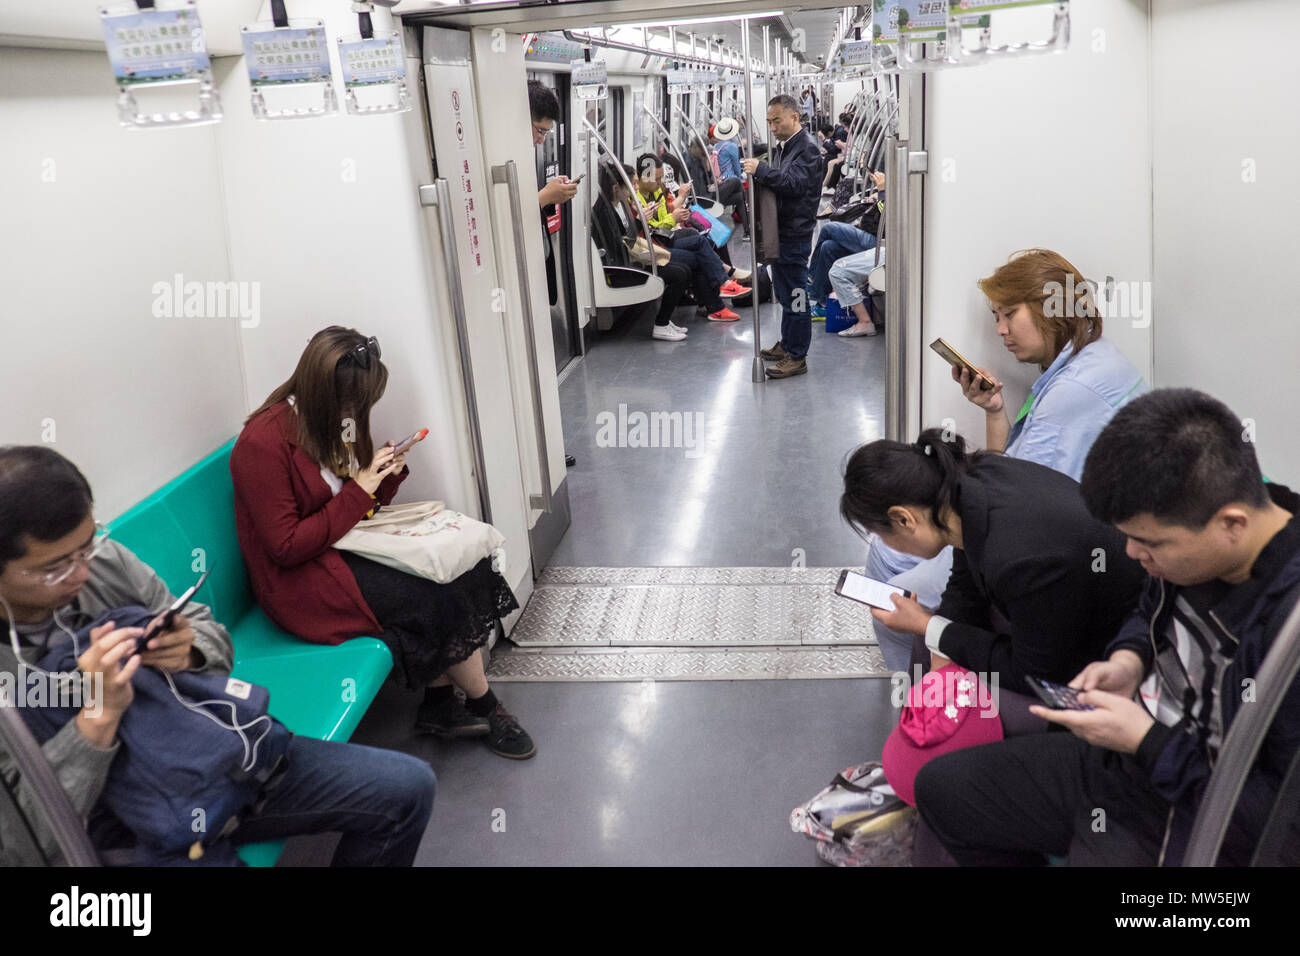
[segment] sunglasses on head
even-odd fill
[[[372,336],[359,344],[343,357],[351,358],[355,364],[364,369],[370,369],[371,355],[376,360],[381,359],[381,352],[379,344],[376,338]]]

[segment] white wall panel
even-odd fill
[[[1284,44],[1300,30],[1300,6],[1290,0],[1257,0],[1173,2],[1158,0],[1153,4],[1152,107],[1154,137],[1154,264],[1158,306],[1155,342],[1155,374],[1159,385],[1197,387],[1225,401],[1241,417],[1254,419],[1260,465],[1271,478],[1289,485],[1300,484],[1300,438],[1294,418],[1300,395],[1295,366],[1300,355],[1300,318],[1293,284],[1300,241],[1300,186],[1296,159],[1300,154],[1297,96],[1300,92],[1300,61]]]
[[[1068,52],[1009,60],[931,74],[927,79],[926,116],[930,173],[925,178],[925,258],[922,376],[922,421],[929,426],[951,417],[962,434],[979,447],[984,443],[984,416],[950,379],[949,367],[927,348],[936,336],[943,336],[974,362],[1006,381],[1006,403],[1014,417],[1039,369],[1021,365],[1000,345],[986,301],[975,284],[1018,250],[1038,246],[1059,251],[1090,279],[1143,283],[1151,280],[1151,237],[1149,112],[1147,102],[1148,37],[1146,4],[1129,0],[1097,0],[1071,4],[1072,42]],[[1151,328],[1142,326],[1145,319],[1111,319],[1104,330],[1149,379]],[[1024,10],[1025,38],[1045,35],[1043,18],[1031,19]],[[1004,40],[1015,30],[998,30]],[[1006,11],[996,14],[1006,26]]]
[[[264,316],[259,327],[242,330],[241,341],[248,372],[246,403],[251,410],[291,374],[310,335],[331,324],[352,327],[378,338],[390,375],[387,391],[371,417],[375,440],[398,439],[423,426],[432,434],[410,453],[411,475],[403,485],[400,500],[442,499],[452,508],[477,514],[477,497],[468,469],[469,456],[452,318],[434,284],[440,271],[438,251],[430,245],[425,213],[417,202],[417,184],[430,181],[416,77],[407,76],[417,107],[403,114],[356,116],[345,114],[312,120],[258,121],[251,116],[246,72],[242,57],[219,61],[216,70],[228,116],[218,129],[234,276],[261,284]],[[356,33],[356,19],[348,7],[323,0],[301,1],[293,7],[294,17],[322,17],[331,36]],[[391,19],[380,9],[374,15],[376,34],[390,29]],[[336,83],[341,86],[335,49]]]
[[[111,519],[236,433],[244,412],[237,317],[156,317],[154,285],[175,280],[224,283],[231,278],[226,250],[215,126],[131,132],[119,126],[110,67],[103,53],[7,48],[0,52],[0,129],[5,130],[0,159],[0,324],[6,345],[0,351],[0,378],[5,384],[0,413],[0,443],[39,443],[47,433],[41,422],[54,420],[55,447],[81,467],[96,491],[98,516]]]

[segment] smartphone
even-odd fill
[[[959,370],[964,368],[970,372],[972,379],[982,374],[979,369],[953,349],[941,336],[931,343],[930,347],[951,365]],[[986,378],[981,381],[981,390],[989,390],[994,387]]]
[[[425,438],[429,432],[429,428],[424,428],[419,430],[398,443],[394,447],[394,454],[398,455],[403,453],[411,447],[415,443]]]
[[[569,181],[571,185],[575,185],[580,184],[587,174],[584,172],[575,179]]]
[[[890,595],[899,594],[909,598],[914,597],[913,592],[869,578],[862,574],[851,570],[843,570],[835,589],[835,593],[850,599],[885,610],[892,611],[896,609]]]
[[[1082,704],[1077,699],[1077,695],[1081,692],[1070,687],[1053,683],[1028,675],[1025,680],[1049,708],[1059,710],[1074,710],[1087,711],[1094,710],[1095,706]]]
[[[206,581],[212,571],[209,569],[203,573],[195,583],[186,591],[166,610],[165,615],[157,627],[150,629],[137,640],[134,653],[139,654],[143,653],[149,640],[173,627],[175,615],[190,602],[194,595]]]

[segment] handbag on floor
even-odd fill
[[[913,838],[917,817],[915,809],[903,802],[886,782],[881,762],[872,761],[847,769],[836,775],[832,782],[809,801],[792,811],[790,821],[791,829],[816,841],[815,848],[819,857],[836,866],[908,866],[912,864]]]
[[[445,584],[451,582],[500,549],[505,542],[504,536],[492,526],[446,508],[442,501],[432,501],[383,506],[370,518],[359,523],[334,544],[335,548],[352,552],[398,570]]]

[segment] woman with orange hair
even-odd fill
[[[1013,422],[1002,396],[1003,385],[986,372],[972,380],[969,372],[953,370],[953,378],[962,385],[966,398],[986,412],[986,449],[1039,462],[1078,479],[1091,444],[1121,405],[1148,390],[1144,378],[1111,341],[1102,337],[1103,320],[1095,305],[1090,284],[1063,256],[1043,248],[1019,252],[978,285],[988,299],[1002,343],[1020,362],[1037,364],[1042,371]],[[993,388],[982,390],[980,380],[986,379]]]
[[[1002,343],[1020,362],[1036,364],[1042,371],[1014,420],[1005,405],[1003,384],[983,368],[974,378],[965,370],[952,372],[968,400],[985,411],[986,417],[986,450],[1043,464],[1078,481],[1093,441],[1121,406],[1149,390],[1144,378],[1112,342],[1102,337],[1103,320],[1095,305],[1090,284],[1075,267],[1059,254],[1042,248],[1020,251],[978,284],[989,302]],[[873,536],[865,570],[868,576],[913,590],[922,606],[936,606],[948,580],[952,559],[950,548],[925,562],[891,549]],[[874,630],[887,666],[892,670],[906,669],[912,642],[910,637],[899,635],[878,621]]]

